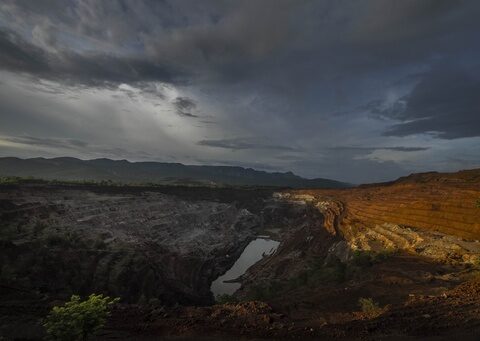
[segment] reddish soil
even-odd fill
[[[480,208],[478,203],[480,199],[480,169],[448,174],[434,173],[414,174],[391,183],[362,186],[357,188],[341,190],[306,190],[294,191],[294,193],[310,194],[316,197],[327,197],[341,202],[344,209],[342,225],[368,225],[390,223],[416,227],[428,230],[438,231],[468,239],[480,239]]]

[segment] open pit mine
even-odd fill
[[[97,339],[167,340],[180,338],[186,340],[208,335],[210,340],[231,340],[309,338],[319,340],[449,340],[452,335],[477,341],[480,334],[480,169],[449,174],[433,173],[415,174],[392,182],[345,189],[296,189],[162,186],[150,187],[29,183],[0,186],[0,332],[4,340],[37,340],[43,337],[42,319],[53,306],[75,294],[100,293],[121,298]]]

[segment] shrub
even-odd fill
[[[50,247],[65,246],[66,242],[66,240],[59,235],[53,234],[51,234],[47,236],[46,241],[48,246]]]
[[[341,283],[346,280],[346,276],[347,266],[338,259],[334,259],[325,265],[319,265],[317,262],[309,272],[308,277],[308,282],[313,285],[318,285],[318,283],[327,282],[327,283],[331,282],[336,283]]]
[[[41,233],[41,232],[47,228],[47,225],[45,223],[38,221],[33,227],[33,231],[35,236],[36,236]]]
[[[250,291],[248,295],[251,300],[266,301],[270,300],[271,298],[275,296],[273,292],[270,284],[266,284],[262,285],[257,285],[253,287]]]
[[[321,257],[313,258],[309,264],[308,268],[285,280],[276,280],[269,283],[258,284],[252,287],[248,294],[249,299],[265,301],[279,298],[286,292],[306,287],[314,288],[322,285],[336,283],[340,284],[350,279],[365,276],[367,268],[390,258],[397,253],[397,250],[391,249],[387,249],[379,252],[358,250],[353,252],[351,261],[345,263],[335,257],[326,261]]]
[[[358,303],[362,311],[362,312],[374,315],[381,313],[382,309],[377,302],[376,302],[371,298],[359,298]]]
[[[21,179],[20,177],[8,176],[6,177],[0,177],[0,185],[6,185],[17,184],[19,183]]]
[[[388,259],[395,255],[397,251],[393,249],[387,249],[379,252],[355,250],[352,255],[351,263],[356,266],[361,267],[368,267],[380,262]]]
[[[217,295],[215,298],[216,303],[219,304],[233,304],[238,303],[238,299],[236,298],[232,295],[224,294],[220,294],[222,295]]]
[[[368,251],[364,251],[356,250],[352,253],[351,263],[356,266],[363,267],[367,267],[373,265],[373,259],[372,252]]]
[[[479,208],[480,208],[480,198],[476,200],[476,207]]]
[[[94,244],[93,248],[97,250],[102,250],[106,249],[107,245],[104,241],[104,240],[101,239],[97,239],[94,243]]]
[[[48,315],[43,322],[43,326],[45,327],[48,340],[73,341],[82,340],[86,340],[88,336],[96,333],[103,327],[110,312],[111,305],[119,301],[119,298],[111,298],[107,296],[91,294],[87,299],[82,301],[79,296],[73,295],[70,300],[62,306],[55,306]]]

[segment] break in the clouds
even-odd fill
[[[480,166],[480,46],[478,42],[480,5],[475,1],[424,0],[310,1],[192,1],[3,0],[0,5],[0,154],[6,156],[75,156],[84,158],[105,157],[204,164],[249,165],[269,170],[292,171],[307,177],[323,176],[352,182],[383,181],[415,171],[450,170]]]

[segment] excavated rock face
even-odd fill
[[[336,243],[342,240],[335,230],[336,219],[333,215],[327,215],[316,207],[316,201],[314,197],[306,195],[295,196],[285,192],[277,192],[273,194],[272,199],[266,202],[262,215],[265,231],[276,231],[275,238],[282,241],[274,254],[264,258],[247,270],[246,274],[242,276],[242,287],[235,295],[243,299],[256,298],[251,296],[252,290],[259,286],[264,286],[279,281],[286,281],[297,276],[309,268],[311,260],[318,259],[326,259],[329,253],[329,249]]]
[[[173,195],[144,191],[136,193],[104,193],[78,189],[22,187],[0,190],[0,207],[1,241],[0,264],[2,284],[15,287],[58,295],[102,293],[121,297],[124,302],[148,302],[152,297],[166,304],[180,303],[205,304],[212,302],[213,298],[209,290],[210,282],[229,267],[252,237],[259,225],[259,219],[247,210],[230,203],[199,200],[186,200]]]
[[[365,250],[398,249],[446,262],[453,261],[478,263],[480,251],[480,206],[480,171],[474,170],[450,174],[427,173],[413,175],[389,184],[372,185],[346,190],[321,190],[295,191],[287,194],[290,200],[311,196],[310,202],[314,203],[326,217],[325,227],[330,231],[336,231],[345,239],[353,250]]]
[[[275,193],[271,202],[266,206],[273,217],[268,221],[285,222],[277,225],[282,230],[278,233],[281,243],[274,255],[265,258],[249,269],[243,277],[242,287],[235,295],[241,299],[263,299],[277,310],[299,319],[307,319],[316,316],[332,323],[338,320],[355,318],[353,312],[358,310],[358,297],[372,297],[383,306],[402,304],[409,294],[422,295],[437,295],[475,276],[480,262],[480,206],[480,179],[474,171],[454,175],[432,174],[403,179],[395,183],[375,185],[343,190],[294,190]]]

